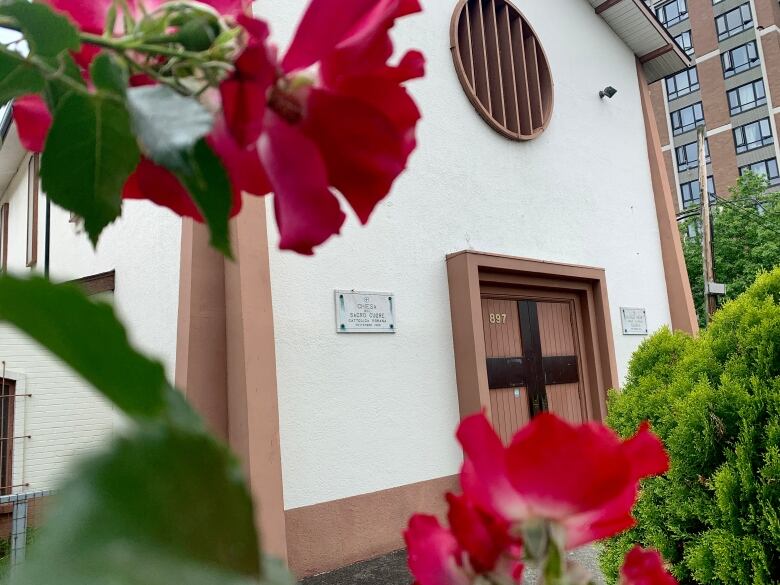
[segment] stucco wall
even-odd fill
[[[175,359],[180,243],[180,219],[169,212],[145,202],[132,201],[125,205],[123,217],[105,231],[96,252],[76,224],[69,222],[70,213],[52,205],[51,224],[51,278],[55,281],[69,280],[111,270],[116,270],[116,293],[103,298],[112,301],[124,322],[132,324],[128,334],[138,346],[163,362],[172,380]],[[47,489],[53,487],[66,471],[75,456],[101,446],[120,422],[118,416],[107,402],[68,368],[16,330],[0,325],[0,362],[4,361],[11,377],[23,380],[26,392],[34,396],[17,400],[15,435],[31,435],[30,439],[16,440],[14,458],[14,483],[30,483],[29,489]],[[8,260],[9,272],[22,275],[30,271],[25,267],[27,212],[27,156],[0,201],[9,203],[9,231]],[[41,192],[39,204],[38,272],[43,272],[45,199]]]
[[[617,358],[622,377],[628,358],[642,338],[620,335],[619,306],[646,307],[651,331],[669,322],[669,318],[634,57],[585,0],[516,0],[517,4],[534,27],[548,55],[555,84],[555,108],[549,128],[532,143],[512,143],[492,131],[474,111],[458,83],[450,57],[449,22],[454,1],[427,1],[425,14],[401,22],[395,33],[398,47],[421,47],[428,59],[428,76],[412,86],[425,117],[419,128],[419,148],[387,201],[380,205],[366,229],[351,216],[341,238],[333,239],[311,259],[276,251],[277,233],[270,232],[285,503],[288,509],[456,473],[462,457],[453,437],[458,412],[445,260],[447,253],[469,249],[606,268]],[[337,335],[334,330],[333,289],[393,291],[396,295],[398,333],[391,335]],[[285,47],[306,0],[263,3],[260,11],[271,20],[279,46]],[[599,100],[597,92],[608,84],[619,90],[613,100]]]

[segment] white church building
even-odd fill
[[[686,56],[641,0],[430,0],[422,14],[398,24],[393,33],[398,46],[420,48],[427,57],[427,77],[410,85],[423,115],[411,163],[365,228],[354,218],[311,258],[280,252],[270,199],[249,198],[231,227],[237,262],[229,262],[208,248],[206,229],[147,202],[127,201],[122,218],[106,230],[95,251],[71,214],[48,204],[38,187],[36,158],[22,150],[14,126],[4,117],[0,155],[0,268],[16,275],[47,270],[54,281],[78,280],[87,291],[114,304],[136,345],[165,363],[169,375],[245,462],[250,484],[261,503],[258,515],[266,548],[285,556],[299,577],[323,572],[403,547],[400,532],[414,510],[442,510],[442,492],[454,488],[462,457],[453,433],[461,416],[484,408],[505,439],[536,413],[547,409],[575,421],[604,418],[607,389],[620,386],[630,356],[647,335],[664,326],[694,333],[696,324],[674,213],[675,209],[647,85],[690,66]],[[0,413],[2,493],[53,489],[75,457],[101,446],[122,422],[110,406],[70,371],[12,329],[0,326]],[[261,4],[282,47],[291,36],[306,0]]]

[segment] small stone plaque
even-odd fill
[[[648,333],[646,310],[643,308],[630,308],[620,307],[622,330],[624,335],[647,335]]]
[[[336,319],[336,330],[340,333],[395,333],[395,305],[393,293],[335,290]]]

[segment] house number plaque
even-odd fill
[[[393,293],[335,290],[336,327],[337,333],[392,333],[396,332],[395,321],[395,302]]]

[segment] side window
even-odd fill
[[[5,495],[12,492],[14,482],[12,477],[13,463],[12,457],[13,451],[14,418],[15,404],[15,381],[5,378],[0,378],[0,494]]]
[[[683,171],[696,168],[699,164],[698,157],[698,142],[693,142],[676,148],[676,154],[678,169],[679,171]],[[705,154],[707,163],[711,162],[708,145],[708,140],[705,139]]]
[[[692,56],[694,53],[694,47],[693,47],[691,31],[685,31],[674,38],[675,42],[683,49],[688,56]]]
[[[759,65],[760,63],[756,44],[755,40],[734,48],[721,54],[722,65],[724,78],[728,78]]]
[[[767,101],[763,79],[759,79],[728,91],[727,96],[731,115],[735,115],[762,105],[766,104]]]
[[[38,211],[39,189],[39,159],[37,153],[30,157],[28,164],[28,189],[27,212],[27,232],[26,255],[26,267],[33,267],[37,264],[38,242]]]
[[[696,67],[693,67],[666,78],[667,93],[669,101],[688,94],[699,89],[699,81]]]
[[[8,243],[8,233],[9,203],[4,203],[0,205],[0,273],[4,273],[7,271]]]
[[[752,13],[748,2],[715,18],[716,27],[718,34],[718,40],[723,40],[739,33],[751,27],[753,23]]]
[[[697,205],[700,203],[700,183],[698,179],[694,180],[680,185],[681,191],[681,195],[683,210]],[[714,180],[712,176],[708,176],[707,181],[707,188],[711,203],[715,203],[716,199]]]
[[[741,126],[734,129],[734,135],[736,151],[739,154],[765,146],[773,143],[773,137],[769,117]]]
[[[656,16],[661,23],[668,27],[676,24],[688,18],[688,14],[686,0],[673,0],[656,8]]]
[[[770,159],[744,166],[739,168],[740,176],[749,170],[755,173],[765,175],[769,181],[770,185],[776,185],[780,184],[780,173],[778,170],[778,164],[776,158]]]
[[[672,112],[670,114],[673,131],[674,136],[687,132],[697,127],[704,118],[702,105],[701,101]]]

